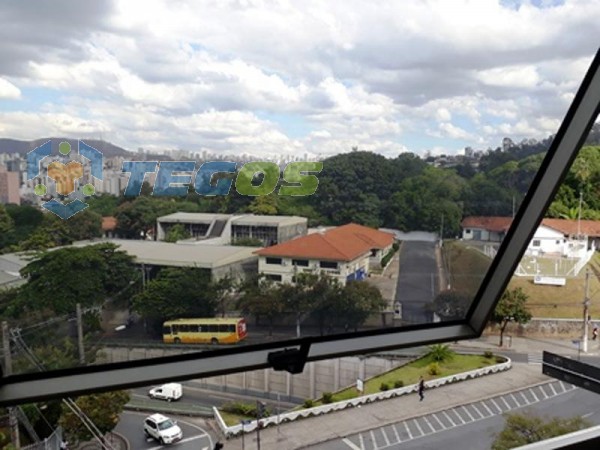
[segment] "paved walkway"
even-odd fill
[[[314,445],[334,439],[342,438],[385,425],[437,412],[456,406],[478,401],[530,386],[551,381],[552,379],[542,374],[540,364],[514,363],[512,370],[468,381],[440,387],[426,392],[426,400],[420,403],[417,395],[413,394],[317,417],[299,420],[276,427],[270,427],[260,431],[261,450],[270,450],[309,448]],[[510,350],[522,353],[549,351],[567,356],[577,357],[577,348],[568,340],[515,338],[512,341]],[[489,350],[499,352],[497,335],[474,340],[463,341],[452,345],[458,350]],[[245,435],[245,449],[256,449],[256,432]],[[227,440],[226,449],[242,450],[241,438]],[[597,343],[590,341],[589,357],[600,354]]]

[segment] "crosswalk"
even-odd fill
[[[543,362],[543,358],[542,353],[528,353],[527,355],[528,363],[531,364],[542,364]]]
[[[476,402],[452,408],[427,415],[407,420],[343,438],[342,442],[351,450],[374,450],[385,449],[409,441],[498,415],[501,415],[512,410],[534,404],[547,399],[573,391],[577,387],[561,381],[552,381],[543,384]]]

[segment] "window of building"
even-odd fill
[[[277,265],[281,265],[282,263],[282,258],[267,257],[266,260],[266,264]]]
[[[535,247],[540,247],[541,245],[541,241],[539,240],[533,240],[532,242],[532,246]]]
[[[332,269],[337,269],[338,267],[338,263],[333,261],[320,261],[319,264],[321,268]]]
[[[266,274],[265,277],[268,280],[280,282],[282,281],[282,276],[277,274]]]
[[[304,259],[293,259],[292,261],[292,265],[306,267],[310,266],[309,265],[309,261]]]

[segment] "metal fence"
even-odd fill
[[[53,433],[42,441],[25,446],[21,446],[21,450],[60,450],[60,446],[62,439],[62,430],[59,426]]]

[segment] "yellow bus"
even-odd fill
[[[165,343],[184,344],[201,344],[205,343],[218,344],[233,344],[239,342],[247,336],[246,325],[245,318],[190,318],[188,319],[176,319],[168,321],[163,324],[163,340]]]

